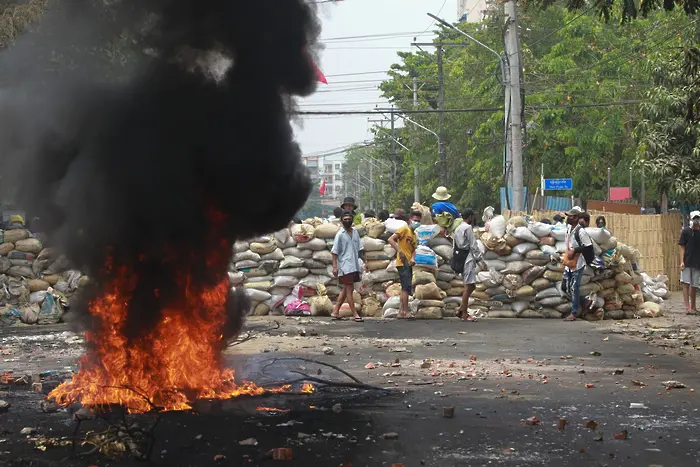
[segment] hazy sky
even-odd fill
[[[319,66],[329,80],[329,85],[320,84],[317,93],[299,103],[301,110],[313,111],[358,110],[372,110],[375,106],[386,107],[386,101],[380,98],[379,83],[387,77],[386,70],[399,59],[396,52],[418,50],[410,45],[414,37],[419,37],[419,42],[431,42],[435,27],[427,13],[437,14],[451,23],[457,21],[457,0],[342,0],[335,4],[321,5],[320,12],[323,27],[321,39],[326,49],[321,52]],[[353,116],[305,116],[300,127],[296,125],[297,138],[305,155],[324,152],[369,139],[370,135],[368,131],[372,124],[367,122],[369,115]]]

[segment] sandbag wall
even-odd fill
[[[564,269],[559,257],[565,250],[566,230],[561,226],[555,227],[514,216],[510,221],[498,215],[483,229],[474,230],[488,268],[479,270],[477,287],[470,301],[470,309],[493,318],[502,317],[562,318],[570,312],[570,302],[560,290]],[[232,286],[245,288],[253,301],[253,315],[281,314],[301,288],[313,315],[329,315],[340,290],[332,272],[332,256],[330,252],[339,224],[310,219],[270,235],[236,243],[229,274]],[[605,262],[605,269],[596,273],[588,267],[582,281],[582,295],[593,298],[596,304],[587,314],[588,319],[616,319],[659,316],[662,312],[661,304],[668,295],[667,277],[663,276],[652,278],[642,272],[639,251],[619,243],[606,231],[588,229],[597,254]],[[364,316],[389,318],[398,315],[400,287],[395,261],[396,251],[386,242],[402,224],[390,219],[386,225],[372,218],[359,227],[368,268],[355,292],[355,302]],[[416,318],[435,319],[454,315],[454,310],[460,306],[464,282],[449,267],[452,251],[451,239],[436,236],[427,243],[436,256],[436,265],[415,265],[413,276],[414,292],[409,305]],[[341,310],[342,316],[351,316],[346,304]]]
[[[507,221],[503,216],[495,216],[480,234],[479,244],[488,268],[478,273],[479,282],[473,295],[472,307],[487,313],[489,317],[530,317],[561,318],[571,312],[571,302],[561,291],[564,268],[560,260],[566,249],[566,227],[562,225],[554,226],[531,221],[522,217],[514,217]],[[667,276],[652,278],[641,271],[641,256],[635,248],[622,244],[606,230],[595,228],[586,228],[587,232],[593,242],[594,250],[605,269],[595,271],[589,267],[585,268],[581,288],[581,296],[591,298],[594,304],[586,312],[587,319],[619,319],[639,317],[655,317],[662,313],[661,304],[668,295]]]
[[[19,225],[14,228],[0,231],[0,325],[13,325],[21,322],[25,324],[52,324],[60,321],[63,310],[71,296],[82,286],[87,285],[88,278],[79,271],[72,269],[64,257],[55,255],[50,248],[44,248],[40,237]]]
[[[232,287],[245,287],[253,302],[253,315],[260,316],[273,312],[281,313],[286,305],[298,297],[293,294],[301,287],[314,315],[330,315],[333,303],[341,291],[332,273],[332,245],[340,224],[311,219],[275,233],[235,244],[229,275]],[[363,274],[362,281],[356,288],[354,297],[362,315],[372,317],[392,317],[398,313],[400,291],[399,278],[395,265],[396,251],[386,242],[393,232],[406,223],[390,219],[385,224],[371,218],[358,227],[369,272]],[[411,308],[419,318],[442,318],[446,308],[458,308],[463,285],[446,263],[451,255],[451,242],[446,238],[431,240],[431,245],[437,254],[438,267],[416,266],[414,270],[415,300],[411,299]],[[352,316],[346,304],[341,310],[341,316]]]

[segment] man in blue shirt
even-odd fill
[[[360,259],[364,260],[364,252],[362,243],[358,232],[353,226],[353,213],[349,211],[345,211],[342,216],[342,227],[335,236],[333,247],[331,251],[333,263],[333,275],[338,278],[338,282],[342,286],[342,290],[339,296],[335,307],[331,315],[333,319],[339,320],[342,319],[339,314],[340,308],[346,299],[355,321],[362,322],[363,320],[357,313],[353,298],[354,287],[354,283],[360,282]]]

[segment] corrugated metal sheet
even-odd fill
[[[563,197],[545,196],[545,210],[562,211],[568,211],[571,207],[571,202],[570,198]]]

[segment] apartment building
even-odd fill
[[[303,160],[310,172],[312,180],[318,188],[323,178],[326,182],[326,187],[325,198],[332,199],[339,199],[345,196],[343,189],[343,169],[345,161],[345,156],[341,154],[332,156],[303,156]]]

